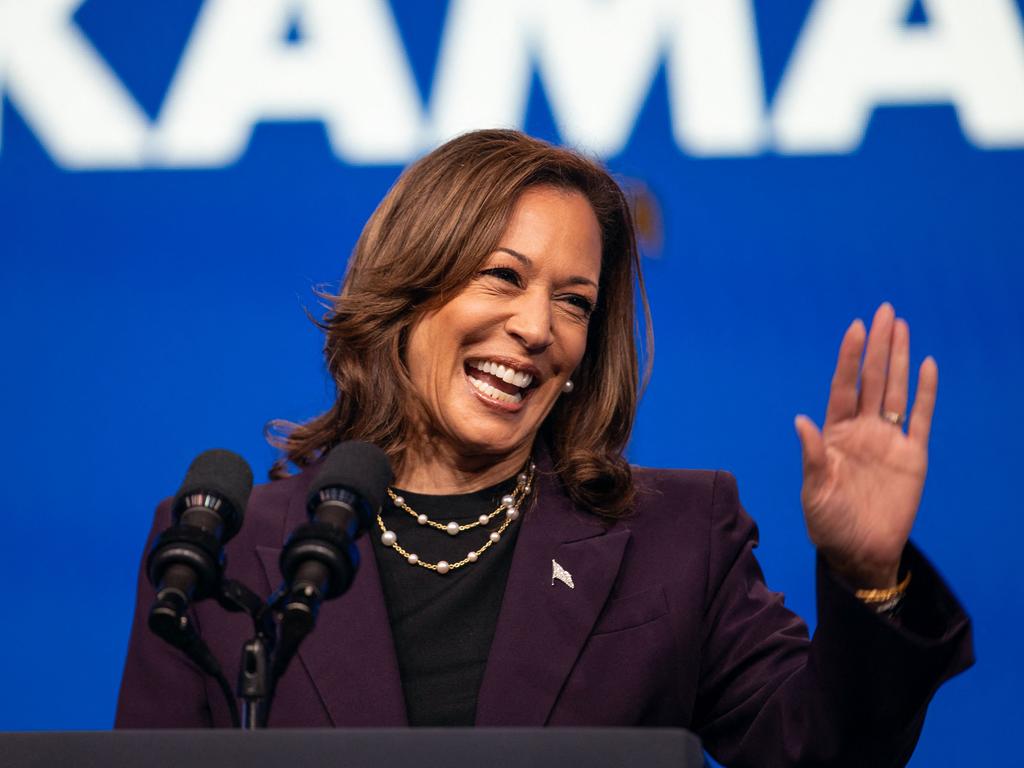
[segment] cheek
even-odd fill
[[[439,400],[450,394],[453,382],[462,377],[462,370],[459,364],[461,348],[454,327],[446,325],[443,317],[438,317],[428,326],[420,328],[415,351],[417,355],[415,362],[410,359],[412,378],[419,391],[431,400]]]
[[[587,349],[588,335],[588,326],[584,325],[576,325],[566,337],[565,356],[569,366],[570,371],[575,370],[583,360]]]

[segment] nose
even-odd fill
[[[553,326],[553,316],[550,298],[543,291],[525,291],[515,302],[505,324],[505,331],[517,339],[529,352],[541,352],[554,342]]]

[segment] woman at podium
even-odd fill
[[[726,765],[892,765],[908,760],[930,699],[939,685],[973,661],[968,618],[939,576],[908,538],[921,499],[937,380],[935,361],[924,359],[913,399],[909,399],[909,325],[883,303],[869,326],[853,321],[841,341],[823,425],[801,415],[794,424],[803,450],[802,504],[809,536],[817,548],[818,623],[814,636],[765,584],[753,552],[758,530],[741,506],[735,480],[726,472],[654,470],[630,466],[624,457],[642,381],[635,331],[639,294],[643,322],[650,330],[630,209],[620,188],[599,164],[513,131],[487,130],[458,137],[408,167],[370,218],[353,252],[342,288],[324,321],[326,361],[338,393],[329,411],[286,432],[273,481],[253,491],[242,532],[228,545],[229,574],[269,594],[280,581],[277,562],[283,540],[304,518],[306,491],[325,451],[349,439],[373,442],[388,454],[396,475],[372,530],[358,541],[363,563],[349,592],[324,605],[317,626],[279,683],[269,725],[279,727],[436,726],[675,726],[695,730],[710,753]],[[228,709],[215,685],[145,629],[145,615],[154,593],[143,576],[117,714],[117,727],[205,727],[229,725]],[[194,608],[197,626],[232,678],[238,649],[251,627],[209,601]],[[166,504],[158,511],[154,533],[170,522]]]

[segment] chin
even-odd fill
[[[532,437],[524,440],[515,436],[496,439],[492,435],[464,434],[459,441],[467,455],[490,456],[497,458],[502,458],[522,449],[524,445],[532,445]]]
[[[500,419],[495,419],[484,417],[474,417],[471,421],[465,420],[460,424],[450,424],[446,431],[449,436],[450,443],[463,457],[492,457],[497,461],[524,449],[530,450],[537,431],[525,432],[519,429],[510,429],[508,424],[502,424]]]
[[[443,431],[456,451],[464,457],[492,457],[497,461],[519,452],[530,452],[543,420],[537,418],[538,412],[550,410],[544,407],[544,393],[535,391],[519,405],[511,407],[505,404],[489,401],[478,393],[466,391],[464,400],[461,396],[446,409],[453,418],[441,420],[446,424]]]

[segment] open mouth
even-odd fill
[[[465,362],[466,375],[472,385],[484,396],[499,403],[510,405],[519,404],[532,390],[536,385],[533,373],[515,368],[509,365],[486,359],[474,359]]]

